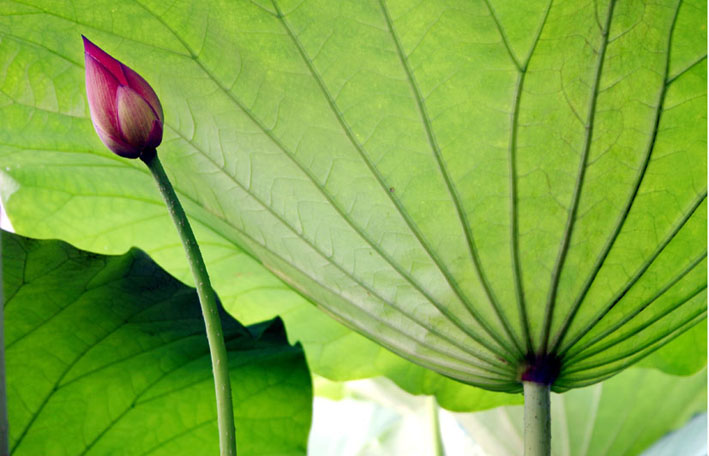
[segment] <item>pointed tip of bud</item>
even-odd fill
[[[97,132],[103,143],[116,154],[129,158],[138,158],[144,150],[153,148],[160,144],[162,137],[163,115],[161,104],[151,86],[137,73],[101,49],[82,34],[86,60],[86,87],[92,121]]]
[[[86,54],[92,55],[97,52],[96,51],[97,49],[100,50],[95,44],[84,35],[83,34],[81,35],[84,47],[84,50]]]
[[[95,44],[84,35],[82,34],[81,36],[82,38],[84,49],[85,54],[92,54],[93,50],[93,48],[98,48]]]

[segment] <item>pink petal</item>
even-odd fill
[[[148,139],[146,143],[146,149],[153,149],[160,145],[161,141],[162,141],[163,129],[162,123],[157,119],[153,122],[153,126],[149,135]]]
[[[117,91],[117,105],[119,123],[123,141],[141,151],[147,146],[151,133],[154,128],[154,122],[159,121],[155,113],[149,104],[135,91],[129,87],[125,86],[120,86]]]
[[[163,112],[160,101],[151,86],[137,73],[130,68],[122,64],[123,71],[130,87],[134,90],[151,106],[162,124],[164,121]]]
[[[83,41],[84,41],[85,55],[93,57],[96,61],[105,67],[117,80],[122,85],[129,85],[123,72],[122,66],[120,62],[111,56],[82,35]]]
[[[127,158],[139,158],[141,151],[125,143],[119,138],[109,135],[98,126],[94,124],[95,129],[99,137],[107,148],[108,148],[117,155]]]
[[[117,90],[119,86],[118,82],[105,67],[88,54],[86,54],[85,59],[86,85],[87,96],[90,109],[91,118],[95,126],[99,126],[104,133],[113,137],[119,137],[118,120],[115,106]]]

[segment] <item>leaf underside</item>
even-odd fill
[[[214,385],[207,341],[196,291],[181,284],[154,264],[144,253],[134,249],[122,256],[103,256],[83,252],[59,241],[37,241],[2,231],[2,255],[8,403],[11,455],[213,455],[219,452]],[[224,329],[232,378],[239,455],[305,454],[311,415],[312,389],[302,348],[289,346],[280,320],[244,328],[225,314]]]
[[[0,123],[0,194],[17,231],[37,237],[59,237],[86,249],[115,252],[137,244],[178,277],[186,270],[161,202],[142,164],[109,156],[93,133],[84,100],[79,33],[83,33],[140,73],[155,87],[166,113],[166,134],[159,152],[205,248],[218,293],[234,298],[226,305],[241,319],[306,305],[284,282],[339,321],[408,359],[454,379],[493,390],[519,392],[520,373],[539,360],[553,365],[556,391],[600,382],[655,350],[706,317],[706,3],[701,1],[530,1],[520,5],[491,0],[410,2],[405,0],[204,2],[204,6],[137,0],[112,9],[110,2],[76,1],[67,7],[43,2],[11,2],[0,7]],[[299,325],[293,337],[312,337],[306,324]],[[330,362],[347,363],[347,350]]]

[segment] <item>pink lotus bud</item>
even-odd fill
[[[155,149],[161,142],[163,130],[163,111],[157,96],[148,83],[134,71],[109,55],[82,35],[84,42],[86,88],[92,122],[97,133],[104,144],[114,153],[127,158],[139,158],[143,151]]]

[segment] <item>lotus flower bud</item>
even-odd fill
[[[128,158],[139,158],[144,151],[153,150],[161,143],[163,130],[163,111],[157,96],[151,87],[140,75],[105,52],[82,35],[84,41],[86,86],[91,118],[95,129],[102,142],[117,155]]]

